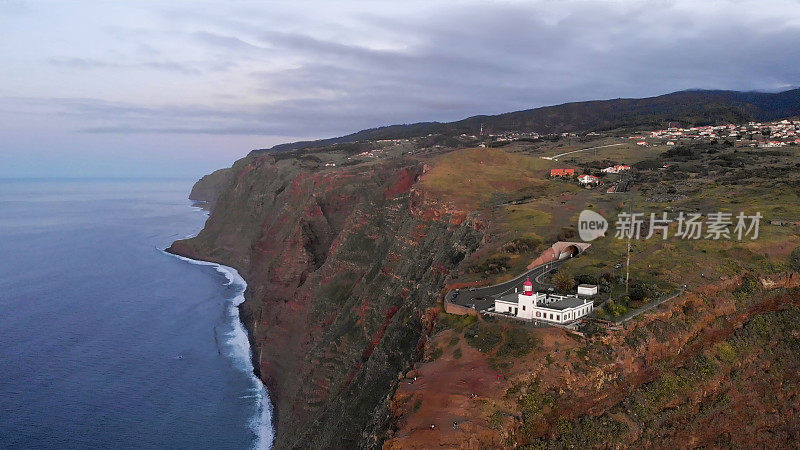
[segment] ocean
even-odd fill
[[[235,307],[243,298],[244,282],[234,269],[190,261],[162,252],[174,241],[200,231],[208,215],[186,199],[193,180],[140,180],[42,181],[0,181],[0,448],[268,448],[272,443],[271,407],[267,393],[252,371],[249,345]]]

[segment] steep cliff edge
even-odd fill
[[[210,208],[215,203],[218,196],[230,180],[231,175],[233,171],[232,168],[223,168],[215,171],[204,176],[194,184],[189,196],[190,200],[206,202]]]
[[[388,416],[388,403],[399,375],[422,350],[431,321],[428,309],[435,304],[449,270],[477,247],[481,237],[465,212],[449,212],[414,185],[425,168],[420,161],[399,157],[339,168],[326,168],[306,160],[265,155],[245,158],[232,167],[229,182],[220,193],[204,229],[197,237],[175,242],[169,250],[188,257],[219,262],[237,268],[249,283],[241,314],[251,333],[256,370],[267,384],[276,408],[276,448],[378,446],[383,440]]]
[[[276,407],[277,448],[372,447],[399,448],[533,446],[538,448],[701,445],[723,447],[797,442],[800,382],[797,358],[799,300],[796,259],[800,234],[794,219],[800,215],[796,152],[745,151],[719,142],[646,152],[637,145],[619,141],[610,156],[633,166],[634,189],[618,195],[547,177],[551,169],[567,163],[589,171],[608,164],[589,155],[562,164],[539,156],[564,152],[563,142],[516,142],[495,148],[451,148],[426,140],[370,141],[272,153],[253,153],[233,165],[203,231],[196,238],[175,242],[170,251],[236,267],[249,283],[241,315],[251,334],[256,370],[268,385]],[[434,306],[447,281],[464,286],[499,281],[524,269],[542,245],[574,234],[577,216],[586,207],[613,219],[622,211],[760,211],[764,217],[758,239],[640,239],[632,245],[629,294],[617,263],[625,257],[625,241],[609,237],[592,241],[592,249],[560,267],[566,281],[599,283],[611,300],[596,300],[595,316],[614,320],[686,285],[686,293],[621,326],[605,331],[595,323],[582,325],[583,337],[558,329],[530,330],[507,321],[439,314]],[[583,148],[599,145],[581,141]]]

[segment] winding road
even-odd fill
[[[511,292],[516,288],[521,289],[522,284],[526,278],[530,277],[535,290],[543,291],[553,286],[541,281],[542,276],[565,263],[570,258],[566,258],[541,265],[527,271],[511,280],[498,284],[490,286],[477,288],[474,290],[463,289],[459,291],[457,296],[453,298],[454,291],[449,291],[446,297],[446,301],[451,301],[459,305],[467,307],[474,307],[479,311],[483,311],[494,305],[494,297]]]

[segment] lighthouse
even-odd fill
[[[529,278],[526,278],[526,280],[523,284],[523,291],[522,295],[529,296],[533,296],[533,285]]]
[[[495,298],[494,313],[511,316],[521,319],[539,322],[560,324],[571,323],[591,313],[595,307],[592,301],[572,295],[559,295],[535,292],[530,278],[526,278],[522,286],[522,292],[509,293]]]

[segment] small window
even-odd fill
[[[526,307],[524,304],[522,307],[523,312],[524,310],[525,312]]]

